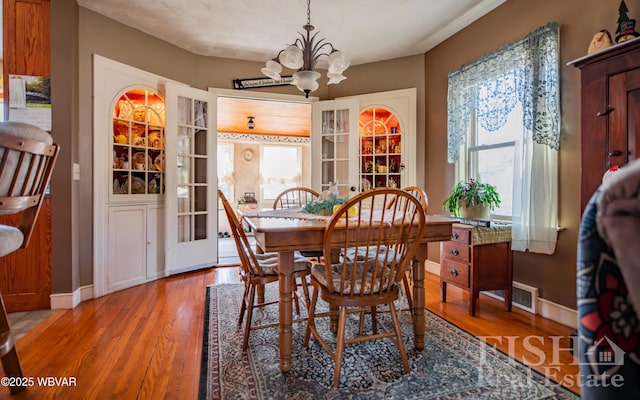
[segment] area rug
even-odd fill
[[[404,374],[398,351],[390,340],[378,340],[345,346],[340,388],[333,388],[333,362],[317,342],[312,340],[306,350],[303,345],[306,322],[293,323],[292,370],[285,374],[279,368],[277,327],[252,331],[247,352],[241,351],[242,331],[236,324],[243,291],[243,285],[208,286],[206,297],[204,334],[199,394],[199,400],[220,399],[504,399],[579,399],[576,395],[434,314],[426,311],[426,325],[425,350],[419,351],[414,350],[412,321],[408,312],[399,312],[411,369],[408,374]],[[278,321],[278,310],[276,305],[254,312],[254,322]],[[265,296],[269,299],[277,299],[277,285],[268,285]],[[318,319],[318,330],[328,330],[328,319]],[[319,299],[317,307],[327,306]],[[333,337],[327,332],[322,337]],[[353,327],[355,320],[347,325]],[[388,312],[381,317],[388,318]]]

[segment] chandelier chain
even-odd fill
[[[310,20],[310,0],[307,0],[307,25],[311,25]]]

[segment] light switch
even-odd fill
[[[79,181],[80,179],[80,165],[77,163],[73,163],[73,180]]]

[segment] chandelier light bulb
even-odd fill
[[[297,88],[305,93],[306,97],[308,97],[309,93],[318,89],[319,85],[317,81],[320,78],[321,74],[316,71],[301,70],[293,74],[296,84]]]
[[[346,70],[350,66],[350,62],[342,52],[343,51],[335,50],[328,57],[329,68],[328,69],[329,73],[336,73],[340,74]]]
[[[294,45],[288,45],[284,50],[279,57],[280,63],[284,66],[290,69],[298,69],[303,67],[304,63],[303,54],[302,50],[298,47]]]
[[[261,70],[264,75],[268,76],[268,77],[276,80],[280,80],[281,79],[282,65],[276,61],[274,60],[268,60],[265,67]]]
[[[328,79],[329,77],[328,84],[337,84],[346,79],[346,77],[340,73],[334,73],[328,72],[327,75]]]

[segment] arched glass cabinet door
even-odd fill
[[[131,195],[160,195],[164,193],[164,173],[165,161],[164,157],[165,139],[165,100],[157,94],[145,89],[130,89],[117,98],[113,107],[112,124],[112,149],[113,155],[112,164],[111,195],[114,200],[121,199],[125,200]]]
[[[405,187],[407,182],[403,182],[402,173],[404,169],[404,161],[402,155],[403,127],[398,117],[391,111],[382,107],[370,107],[359,113],[359,153],[361,177],[361,191],[381,187]]]

